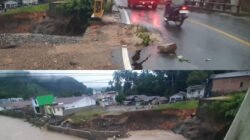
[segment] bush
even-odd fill
[[[120,95],[116,96],[116,98],[115,98],[118,103],[122,104],[125,99],[125,95],[123,94],[118,94]]]
[[[153,44],[153,40],[151,38],[151,33],[147,31],[147,29],[143,27],[139,26],[137,26],[136,29],[136,36],[142,40],[141,44],[145,46],[147,46],[151,44],[152,42]]]
[[[218,120],[233,120],[237,113],[240,107],[242,102],[243,102],[245,95],[246,94],[234,94],[231,99],[223,101],[217,101],[208,106],[209,110],[211,110],[212,113],[213,111],[215,115]]]
[[[81,32],[86,29],[88,25],[93,11],[92,0],[68,0],[63,4],[56,7],[57,9],[58,10],[66,16],[68,16],[72,17],[70,22],[69,25],[70,30],[76,32]]]
[[[107,3],[105,3],[105,8],[104,9],[106,13],[111,13],[112,11],[113,4],[113,0],[107,0]]]

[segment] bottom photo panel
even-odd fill
[[[3,140],[248,140],[250,137],[250,118],[249,120],[250,108],[250,71],[161,71],[139,70],[89,70],[77,71],[45,70],[7,71],[0,71],[0,139]]]

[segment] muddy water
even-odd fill
[[[0,116],[0,140],[85,140],[80,138],[79,138],[61,134],[57,133],[49,132],[45,130],[42,130],[36,127],[32,126],[30,126],[32,125],[23,121],[23,120]]]
[[[183,136],[176,134],[170,131],[156,130],[146,130],[144,131],[132,131],[128,133],[132,136],[126,138],[120,140],[186,140]]]

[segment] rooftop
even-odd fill
[[[194,86],[190,86],[186,89],[201,89],[205,87],[204,85],[192,85]]]
[[[239,71],[235,72],[231,72],[229,73],[217,74],[211,75],[211,77],[209,78],[213,79],[228,78],[237,77],[241,77],[246,76],[250,77],[250,71]]]

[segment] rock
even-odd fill
[[[175,43],[169,43],[171,44],[167,44],[163,46],[158,46],[159,51],[160,53],[173,54],[176,52],[177,46]]]
[[[70,65],[74,66],[79,65],[79,62],[78,62],[74,60],[73,60],[69,62],[70,64]]]

